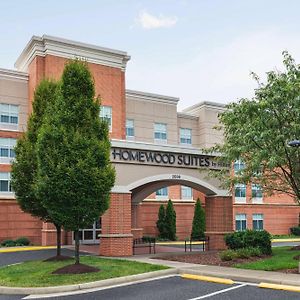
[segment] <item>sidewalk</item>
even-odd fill
[[[196,275],[200,275],[224,278],[229,279],[236,281],[256,283],[270,283],[287,285],[300,286],[300,274],[290,274],[277,272],[265,271],[260,271],[244,269],[206,265],[193,264],[180,262],[162,260],[158,259],[149,258],[149,256],[141,256],[137,257],[131,257],[126,259],[142,262],[163,265],[170,267],[179,269],[179,273],[182,274],[186,273]]]

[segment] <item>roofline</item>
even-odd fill
[[[18,71],[9,69],[0,68],[0,76],[1,78],[10,79],[16,79],[21,80],[28,81],[29,76],[28,73]]]
[[[226,109],[226,104],[216,102],[208,101],[203,101],[199,103],[198,103],[184,109],[183,110],[182,112],[185,113],[190,113],[192,114],[195,110],[199,109],[204,106],[208,106],[210,107],[219,109],[224,110]]]

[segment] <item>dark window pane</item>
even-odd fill
[[[1,122],[8,123],[9,123],[9,116],[7,115],[1,115]]]
[[[8,180],[0,180],[0,191],[3,192],[7,192],[9,191],[9,187]]]
[[[18,124],[18,117],[14,116],[11,116],[10,119],[10,123],[14,124]]]
[[[0,156],[3,157],[8,157],[9,155],[9,150],[6,148],[1,148],[0,151]]]

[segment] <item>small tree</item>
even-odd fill
[[[162,238],[166,238],[166,223],[165,225],[166,219],[166,211],[164,206],[162,205],[160,205],[158,213],[158,219],[156,223],[156,225],[158,229],[159,233],[159,237]]]
[[[65,67],[62,77],[61,88],[52,113],[48,116],[47,121],[42,127],[38,139],[38,173],[37,188],[39,196],[44,199],[43,203],[54,220],[63,224],[66,229],[74,231],[75,243],[75,264],[79,265],[79,229],[89,226],[102,215],[109,206],[110,192],[115,180],[115,172],[110,162],[110,146],[107,123],[100,120],[99,115],[100,104],[99,99],[95,99],[94,83],[86,63],[76,60],[68,63]]]
[[[57,85],[55,82],[47,80],[43,80],[37,87],[34,94],[33,106],[32,113],[29,118],[27,126],[27,130],[23,136],[19,139],[15,148],[16,156],[15,160],[12,165],[12,186],[16,196],[16,198],[22,210],[40,219],[45,222],[53,222],[57,231],[57,256],[61,256],[61,224],[53,220],[42,203],[41,198],[37,196],[35,186],[37,174],[37,154],[36,145],[39,132],[41,127],[45,121],[46,116],[49,111],[51,106],[54,104],[57,91]]]
[[[168,238],[170,240],[176,240],[176,213],[174,209],[172,201],[169,199],[166,210],[165,226],[166,230],[166,238]]]
[[[192,229],[191,238],[194,239],[204,238],[205,236],[205,212],[201,205],[200,199],[198,198],[195,205],[193,222]]]

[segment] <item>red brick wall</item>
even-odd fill
[[[0,241],[7,239],[15,239],[19,237],[27,237],[34,244],[41,244],[41,234],[42,222],[28,214],[24,213],[20,208],[16,201],[8,200],[0,200]]]

